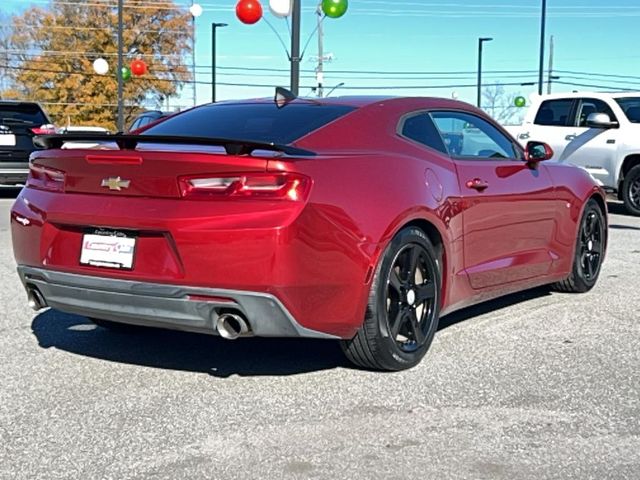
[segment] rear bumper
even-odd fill
[[[8,163],[4,162],[0,162],[0,186],[21,186],[25,184],[29,172],[28,161],[23,162],[14,162]]]
[[[123,323],[211,334],[216,334],[215,324],[221,312],[236,311],[245,316],[251,328],[251,335],[266,337],[299,337],[333,339],[338,337],[302,327],[280,301],[274,296],[266,293],[172,285],[106,278],[66,273],[46,269],[18,266],[18,273],[27,290],[36,288],[49,306],[64,312]]]

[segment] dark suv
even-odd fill
[[[25,184],[28,172],[28,164],[30,153],[36,149],[33,143],[33,136],[41,134],[50,134],[55,133],[55,128],[43,110],[37,103],[27,102],[0,101],[0,186],[15,186]]]
[[[129,132],[139,129],[157,121],[161,119],[172,115],[173,113],[168,112],[156,111],[146,111],[137,115],[130,125],[127,130]]]

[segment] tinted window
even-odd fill
[[[404,120],[401,131],[402,135],[417,142],[425,145],[446,154],[448,153],[440,134],[427,113],[421,113]]]
[[[626,98],[620,98],[616,99],[616,101],[622,109],[630,122],[635,123],[640,123],[640,97],[628,97]]]
[[[534,121],[535,125],[554,126],[568,126],[569,122],[570,114],[573,103],[573,99],[559,99],[557,100],[547,100],[542,103]]]
[[[477,116],[459,112],[433,112],[431,116],[441,134],[450,156],[468,159],[507,158],[518,158],[518,154],[509,138],[503,134],[495,127],[485,120]]]
[[[216,104],[199,107],[171,117],[147,130],[142,134],[159,135],[170,135],[237,139],[288,144],[310,132],[354,110],[354,107],[335,105],[322,105],[311,103],[292,103],[279,109],[274,103],[260,103],[258,104]]]
[[[577,115],[577,125],[581,127],[587,127],[586,121],[589,115],[593,113],[606,113],[612,121],[617,121],[617,120],[613,112],[606,102],[598,99],[581,99]]]
[[[0,122],[9,124],[12,123],[27,123],[37,125],[41,125],[49,123],[49,122],[41,109],[38,105],[22,104],[9,105],[5,104],[4,105],[0,104]]]

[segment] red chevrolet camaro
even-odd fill
[[[415,366],[427,352],[437,328],[439,316],[488,299],[545,284],[570,292],[585,292],[595,285],[605,253],[607,237],[605,194],[586,171],[567,164],[547,162],[553,152],[543,143],[530,143],[524,152],[503,129],[478,109],[457,101],[429,98],[344,97],[318,100],[295,99],[284,105],[268,100],[220,103],[201,106],[173,116],[135,135],[40,137],[41,150],[32,155],[28,182],[11,211],[14,250],[19,273],[34,308],[50,307],[89,318],[107,328],[141,325],[216,334],[229,339],[246,336],[338,338],[348,359],[365,368],[397,370]],[[65,141],[82,142],[89,138],[94,148],[65,148]]]

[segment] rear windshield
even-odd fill
[[[0,104],[0,122],[9,124],[22,123],[41,125],[49,123],[42,110],[38,105],[21,104],[15,105],[4,105]]]
[[[175,115],[144,131],[142,135],[168,135],[235,139],[269,143],[288,144],[354,110],[354,107],[338,105],[322,105],[310,103],[292,103],[279,109],[274,103],[261,103],[259,104],[217,104],[204,106]]]

